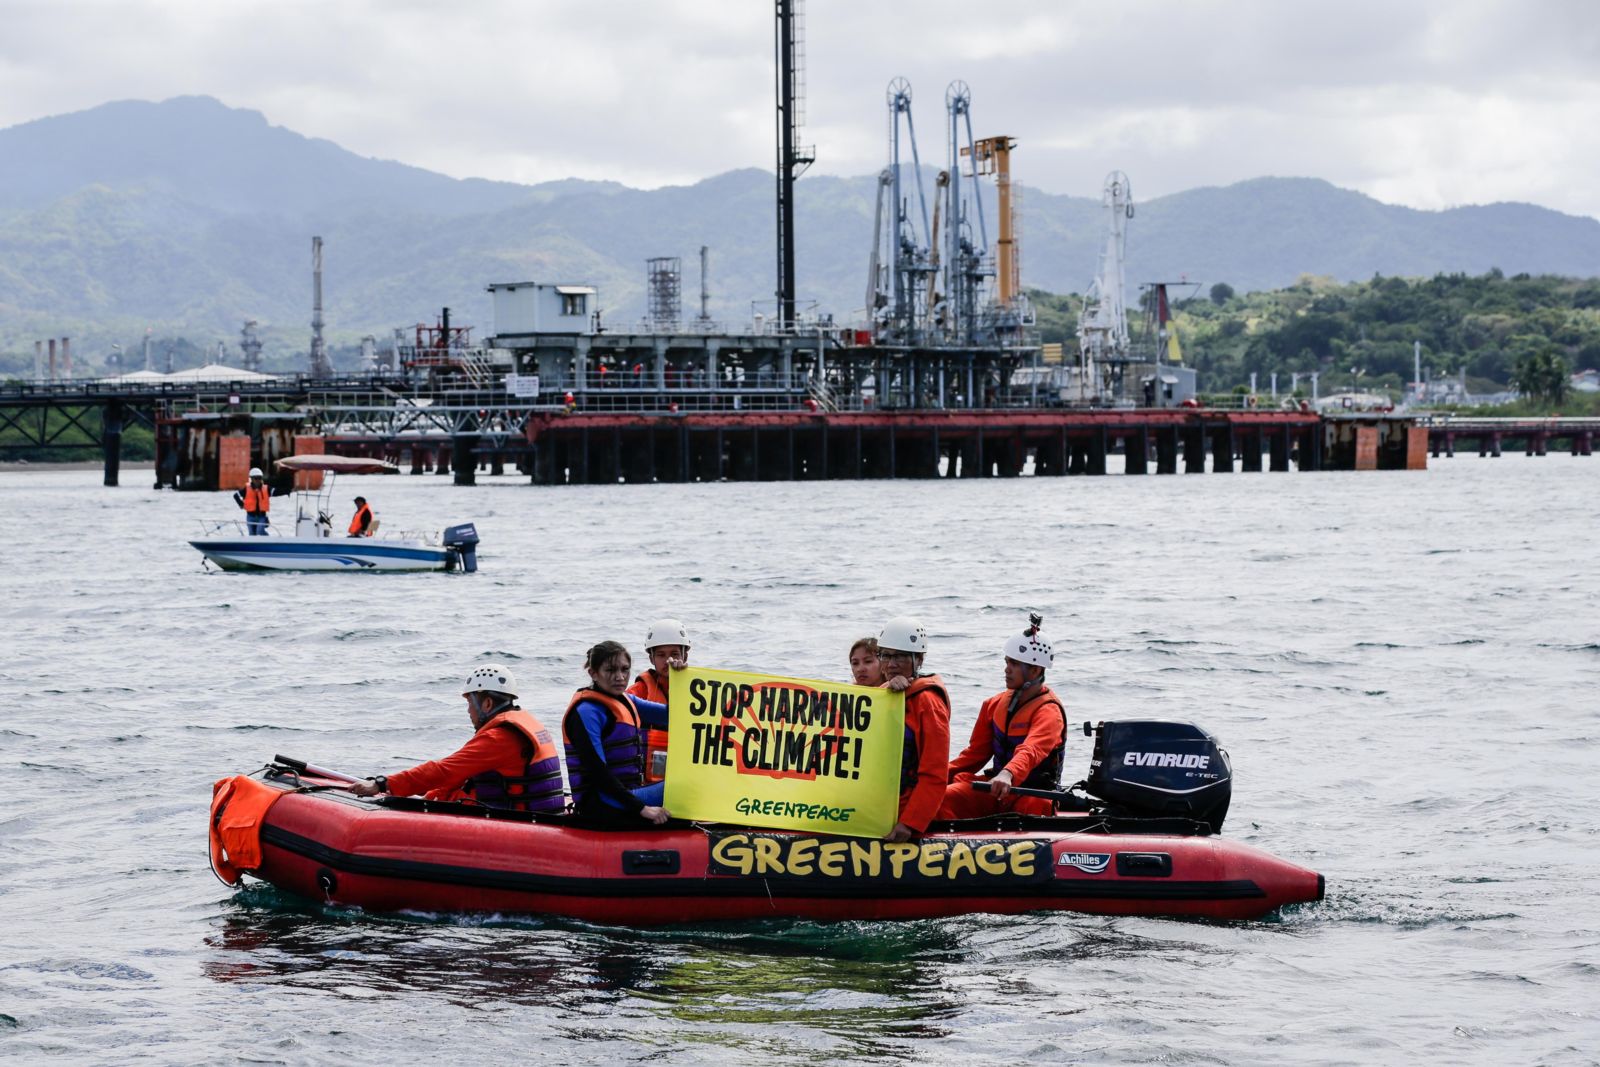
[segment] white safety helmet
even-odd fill
[[[927,637],[926,631],[919,621],[909,616],[900,616],[892,619],[884,626],[878,637],[879,648],[895,651],[918,653],[926,653]]]
[[[1005,656],[1016,661],[1048,669],[1053,666],[1053,652],[1051,644],[1043,639],[1038,630],[1039,623],[1034,623],[1020,635],[1007,640],[1004,650]]]
[[[264,474],[261,468],[257,467],[252,467],[249,472],[249,477],[254,478],[259,477],[264,478]]]
[[[684,624],[679,620],[672,618],[661,618],[652,623],[647,630],[644,647],[647,654],[656,647],[667,645],[680,645],[686,650],[692,647]]]
[[[508,668],[499,664],[489,664],[475,668],[469,675],[462,695],[466,696],[481,692],[501,694],[513,698],[518,695],[516,681]]]

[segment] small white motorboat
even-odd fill
[[[244,519],[204,521],[204,537],[189,542],[210,562],[225,570],[393,571],[461,570],[475,572],[478,536],[472,523],[449,527],[436,534],[408,532],[380,533],[377,519],[366,537],[334,536],[332,518],[332,489],[336,474],[373,474],[398,472],[397,466],[377,459],[328,455],[303,455],[277,460],[278,469],[297,472],[319,471],[325,474],[319,489],[297,489],[294,493],[294,531],[281,533],[279,527],[269,525],[265,534],[249,535]]]

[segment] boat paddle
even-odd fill
[[[1056,800],[1064,799],[1069,795],[1064,792],[1049,791],[1016,786],[1012,786],[1010,792],[1023,796],[1035,797]],[[975,792],[992,792],[992,782],[983,780],[975,780],[970,783]],[[279,761],[283,763],[283,757],[278,757]]]
[[[279,754],[274,757],[275,762],[298,773],[320,777],[348,784],[356,784],[366,780],[340,772],[324,768]]]
[[[1052,791],[1016,786],[1012,786],[1009,792],[1020,796],[1040,798],[1053,801],[1059,806],[1070,806],[1068,810],[1081,810],[1086,799],[1069,791]],[[983,780],[975,780],[970,783],[974,791],[991,792],[992,782]]]

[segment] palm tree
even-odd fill
[[[1563,402],[1567,394],[1570,382],[1570,371],[1566,360],[1555,345],[1545,345],[1520,357],[1517,362],[1514,374],[1514,384],[1520,392],[1532,399],[1544,399],[1557,404]]]

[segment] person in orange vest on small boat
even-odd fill
[[[663,804],[664,782],[644,783],[645,730],[650,726],[667,727],[667,706],[627,693],[632,660],[626,648],[617,641],[602,641],[589,649],[584,662],[592,684],[576,691],[563,718],[562,731],[567,771],[572,790],[574,810],[581,815],[624,819],[634,816],[660,826],[672,817]]]
[[[365,498],[357,495],[354,499],[355,511],[347,531],[349,537],[371,537],[374,520],[373,513]]]
[[[686,666],[691,645],[684,624],[677,619],[665,618],[656,621],[648,629],[644,648],[651,666],[641,673],[627,690],[628,694],[663,705],[668,703],[668,670]],[[644,772],[644,782],[651,783],[664,780],[668,745],[668,733],[666,729],[652,727],[647,730]]]
[[[880,687],[886,682],[879,656],[878,640],[870,635],[858,639],[850,648],[848,661],[851,669],[853,685],[870,687]]]
[[[500,664],[477,666],[469,675],[463,694],[475,733],[469,741],[451,756],[350,786],[350,792],[363,797],[386,793],[397,796],[423,795],[424,799],[476,803],[490,807],[557,815],[566,809],[560,756],[551,734],[534,716],[517,706],[517,685],[510,671]]]
[[[246,513],[247,527],[247,534],[251,536],[265,536],[269,522],[270,500],[270,491],[264,481],[264,475],[261,468],[251,468],[249,472],[249,481],[246,488],[235,493],[235,500]]]
[[[927,642],[926,631],[918,621],[905,616],[889,620],[877,639],[879,661],[889,689],[905,692],[905,719],[898,821],[883,840],[901,843],[923,833],[940,809],[946,788],[949,747],[950,701],[943,683],[937,674],[921,674]]]
[[[1052,646],[1040,636],[1041,616],[1034,614],[1022,636],[1009,639],[1004,647],[1004,690],[983,703],[968,746],[948,765],[950,781],[939,816],[942,820],[976,818],[1008,811],[1037,815],[1054,815],[1054,803],[1046,798],[1018,796],[1010,791],[1014,786],[1051,791],[1059,790],[1065,745],[1066,715],[1062,701],[1045,683],[1046,672],[1053,664]],[[989,792],[975,790],[974,782],[988,780]]]

